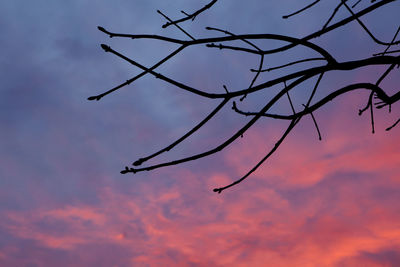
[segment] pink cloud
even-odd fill
[[[397,178],[400,167],[400,158],[397,153],[400,149],[400,145],[397,141],[396,129],[386,133],[384,129],[390,124],[388,119],[380,114],[375,119],[380,127],[373,136],[371,131],[368,114],[362,117],[358,117],[356,107],[364,105],[364,99],[355,94],[339,100],[333,105],[337,105],[333,112],[328,113],[323,110],[315,116],[320,119],[320,126],[322,131],[323,141],[317,141],[315,129],[310,118],[306,117],[293,131],[270,159],[253,174],[249,179],[266,179],[274,183],[289,186],[304,187],[313,186],[331,174],[342,171],[356,171],[385,173],[385,177]],[[284,130],[284,126],[280,129],[268,127],[250,131],[245,135],[246,139],[235,144],[231,150],[225,154],[226,161],[236,172],[238,176],[244,175],[272,148]]]
[[[148,176],[146,180],[123,192],[112,187],[102,187],[97,193],[98,203],[44,206],[28,211],[9,211],[2,214],[5,219],[0,226],[15,239],[26,242],[31,241],[34,247],[39,247],[50,253],[55,250],[79,258],[75,266],[93,264],[96,258],[107,259],[116,265],[147,266],[250,266],[348,266],[360,264],[375,266],[379,263],[390,264],[386,251],[397,251],[400,246],[400,222],[398,198],[400,165],[398,154],[400,150],[395,129],[390,133],[379,132],[373,136],[369,132],[367,119],[354,120],[338,114],[325,123],[327,137],[321,142],[317,141],[309,122],[299,126],[309,128],[294,132],[268,163],[243,183],[221,194],[211,192],[212,188],[226,184],[236,177],[229,177],[223,169],[216,172],[205,169],[198,173],[179,168],[169,171],[162,171]],[[232,173],[242,174],[264,154],[267,143],[278,130],[248,132],[242,140],[227,152],[222,154]],[[0,261],[17,265],[22,262],[16,258],[21,248],[10,244],[1,250],[11,252],[0,254]],[[48,255],[31,253],[25,257],[41,266],[45,263]],[[336,113],[348,111],[340,106]],[[103,251],[118,251],[109,254]]]

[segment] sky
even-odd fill
[[[369,112],[359,116],[357,111],[368,102],[369,92],[360,90],[341,96],[314,113],[322,135],[320,142],[310,115],[304,117],[269,160],[242,183],[217,194],[211,189],[226,185],[244,175],[271,149],[287,127],[289,122],[263,119],[223,151],[199,160],[146,172],[121,175],[120,171],[139,158],[150,154],[173,142],[205,117],[220,102],[191,94],[148,75],[98,101],[88,101],[87,97],[99,94],[139,74],[140,70],[110,53],[104,53],[99,44],[104,43],[149,67],[175,49],[176,45],[157,40],[111,39],[96,28],[101,26],[113,32],[139,34],[156,34],[187,40],[186,36],[175,27],[161,28],[166,20],[155,11],[160,10],[173,19],[181,18],[183,10],[190,13],[205,5],[208,1],[115,0],[25,1],[0,1],[1,48],[0,67],[0,216],[0,266],[320,266],[396,266],[400,260],[400,126],[384,131],[400,117],[399,106],[394,103],[390,114],[387,109],[375,110],[376,133],[372,135]],[[323,1],[303,13],[285,20],[281,17],[307,5],[305,1],[233,1],[219,0],[211,9],[180,25],[196,38],[214,37],[222,34],[205,30],[206,26],[221,28],[236,33],[277,33],[300,38],[320,29],[339,1]],[[234,51],[207,48],[203,45],[188,48],[158,69],[164,75],[209,92],[223,93],[225,84],[230,92],[248,87],[254,75],[249,69],[258,67],[259,57]],[[210,149],[227,139],[251,118],[234,113],[231,101],[207,125],[172,150],[150,161],[149,165],[174,160]],[[362,59],[387,48],[375,44],[357,22],[351,22],[338,30],[311,41],[323,47],[339,61]],[[344,85],[357,82],[375,82],[386,69],[382,65],[350,71],[330,73],[325,76],[315,97],[319,99]],[[391,40],[399,25],[400,2],[394,1],[361,19],[381,40]],[[237,102],[240,109],[255,111],[283,87],[278,85]],[[315,53],[305,48],[297,48],[282,55],[266,57],[263,67],[273,67],[297,58],[314,57]],[[290,93],[296,110],[300,110],[316,79],[312,80]],[[382,82],[382,88],[390,95],[397,92],[400,78],[397,68]],[[273,107],[274,112],[287,114],[291,110],[286,98]],[[258,83],[295,70],[261,73]],[[257,45],[266,49],[283,45],[277,42],[257,41]],[[342,7],[333,22],[350,15]],[[371,5],[370,1],[361,1],[356,11]]]

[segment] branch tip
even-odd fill
[[[109,52],[111,50],[110,46],[103,44],[101,44],[101,48],[106,52]]]
[[[125,169],[119,172],[122,174],[125,174],[131,172],[135,173],[134,174],[138,171],[137,170],[133,168],[129,168],[128,166],[125,166]]]
[[[130,171],[128,167],[126,166],[124,170],[120,171],[121,174],[125,174],[129,172]]]
[[[221,188],[215,188],[214,187],[213,192],[217,192],[219,195],[221,193],[223,189]]]
[[[145,159],[141,158],[139,159],[133,163],[131,164],[135,166],[139,166],[145,161],[143,160]]]
[[[97,96],[91,96],[87,98],[87,100],[92,101],[93,100],[97,100],[97,101],[101,99]]]

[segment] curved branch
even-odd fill
[[[320,54],[330,62],[333,63],[335,62],[334,58],[324,49],[306,40],[288,36],[275,34],[250,34],[234,35],[221,37],[205,38],[188,41],[157,35],[147,35],[143,34],[139,35],[125,34],[120,34],[112,33],[107,31],[102,27],[98,27],[100,31],[107,33],[111,37],[126,37],[134,39],[154,39],[161,40],[173,43],[191,45],[205,44],[209,43],[231,41],[237,40],[256,39],[267,39],[285,41],[291,43],[292,47],[298,45],[302,45],[310,48],[314,50]],[[254,53],[260,54],[262,53],[266,54],[269,52],[262,51],[258,51]],[[206,29],[210,30],[215,28],[207,27]]]
[[[249,116],[256,116],[260,115],[264,117],[287,120],[293,120],[299,117],[309,114],[314,111],[320,108],[334,99],[339,96],[354,90],[363,89],[369,90],[372,92],[377,94],[384,102],[388,104],[392,104],[400,100],[400,92],[393,95],[393,96],[389,97],[384,90],[375,84],[369,83],[356,83],[341,88],[333,92],[314,104],[292,115],[270,114],[267,113],[261,114],[258,112],[246,112],[239,110],[235,103],[232,108],[234,111],[242,115]]]
[[[325,29],[334,17],[338,11],[339,9],[343,4],[343,2],[340,2],[335,8],[331,15],[328,19],[327,21],[322,28],[323,29]]]
[[[265,157],[260,160],[255,166],[242,177],[241,178],[226,186],[219,188],[214,188],[213,191],[219,193],[220,193],[224,190],[238,184],[244,180],[251,174],[258,169],[258,167],[262,165],[277,149],[290,132],[300,120],[300,118],[297,119],[293,120],[292,120],[289,126],[282,136],[281,137],[276,143],[274,146]]]
[[[287,129],[276,143],[272,149],[268,152],[266,156],[261,159],[254,167],[243,176],[239,179],[230,184],[223,187],[213,189],[214,192],[220,193],[224,190],[242,182],[250,175],[255,171],[276,151],[283,141],[304,115],[312,112],[308,107],[302,112],[297,113],[291,120],[290,124]],[[337,96],[344,93],[348,92],[352,90],[364,88],[369,89],[387,97],[386,93],[379,87],[377,85],[368,83],[359,83],[350,85],[338,90],[330,95],[338,94],[331,99],[328,98],[324,101],[325,103],[333,99]],[[400,120],[400,119],[393,126],[388,128],[389,130],[397,124]],[[309,111],[304,112],[307,109]],[[258,116],[259,114],[255,115]]]
[[[357,21],[360,25],[366,32],[371,38],[372,40],[378,44],[390,46],[391,45],[395,45],[400,43],[400,41],[393,41],[389,43],[385,42],[382,41],[376,38],[369,30],[361,20],[357,17],[356,19]],[[345,2],[344,0],[341,0],[343,4],[346,8],[352,15],[353,16],[355,16],[354,12],[351,9]]]
[[[400,122],[400,117],[395,123],[390,126],[391,127],[386,128],[386,131],[390,131],[392,129]]]
[[[129,38],[134,39],[151,39],[160,40],[173,43],[182,44],[186,43],[188,41],[180,40],[175,38],[171,38],[163,36],[158,35],[140,34],[129,34],[115,33],[107,31],[104,27],[98,26],[98,30],[99,30],[108,35],[109,35],[110,38],[117,37]]]
[[[288,36],[275,34],[244,34],[242,35],[237,35],[225,37],[221,37],[200,39],[192,42],[195,43],[205,43],[203,42],[212,43],[207,46],[212,47],[224,48],[221,46],[211,44],[217,42],[221,42],[237,40],[250,39],[259,39],[274,40],[285,41],[290,43],[294,45],[293,47],[297,45],[301,45],[309,48],[315,51],[325,58],[330,64],[336,63],[336,61],[329,52],[317,45],[306,40]],[[245,51],[249,53],[260,54],[269,54],[269,51],[263,51],[247,49]],[[207,27],[205,29],[211,29],[213,28]]]

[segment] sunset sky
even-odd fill
[[[100,48],[103,43],[149,67],[175,49],[177,45],[157,40],[135,40],[109,37],[96,28],[101,26],[112,32],[139,34],[155,34],[187,40],[186,36],[175,27],[161,28],[166,20],[157,13],[158,9],[173,19],[183,17],[181,10],[191,13],[210,1],[106,0],[33,1],[8,0],[0,2],[0,69],[0,266],[323,266],[400,266],[400,125],[389,131],[384,131],[400,117],[399,104],[394,104],[390,114],[387,108],[375,111],[375,134],[371,134],[371,124],[369,110],[359,117],[358,112],[368,102],[369,90],[358,90],[337,98],[314,113],[323,138],[319,141],[311,116],[305,116],[268,161],[242,183],[218,194],[212,191],[241,177],[269,152],[288,126],[288,121],[262,119],[240,138],[223,151],[199,160],[146,172],[121,175],[120,171],[131,163],[168,145],[192,128],[219,104],[221,100],[212,100],[191,94],[148,75],[98,101],[87,101],[88,97],[102,93],[140,73],[139,69]],[[215,37],[224,34],[205,30],[206,26],[221,28],[237,34],[250,33],[268,33],[283,34],[300,38],[322,28],[339,1],[322,1],[309,10],[285,20],[281,17],[306,6],[312,1],[235,1],[219,0],[211,9],[180,25],[196,38]],[[249,69],[258,67],[259,56],[201,46],[188,48],[156,70],[178,81],[209,92],[224,93],[224,84],[230,92],[248,87],[254,75]],[[231,100],[207,125],[172,150],[148,162],[144,166],[175,160],[211,149],[227,139],[251,119],[233,112]],[[339,61],[356,60],[384,51],[387,46],[376,45],[357,22],[352,22],[335,31],[311,41],[323,47]],[[364,82],[375,83],[385,70],[386,66],[374,66],[351,71],[325,74],[315,98],[319,99],[349,83]],[[361,19],[379,39],[390,42],[399,26],[400,2],[395,0]],[[243,110],[256,111],[283,88],[282,84],[250,96],[237,104]],[[289,52],[265,58],[264,68],[274,67],[296,59],[315,57],[316,53],[304,48],[296,48]],[[290,93],[296,110],[300,110],[316,81],[316,77]],[[399,69],[395,69],[381,85],[390,96],[399,91]],[[319,66],[320,61],[280,71],[262,73],[257,84],[308,66]],[[271,111],[290,115],[289,103],[285,97]],[[257,45],[266,49],[281,46],[281,42],[256,41]],[[332,23],[349,16],[348,10],[341,8]],[[353,10],[358,11],[372,4],[364,0]]]

